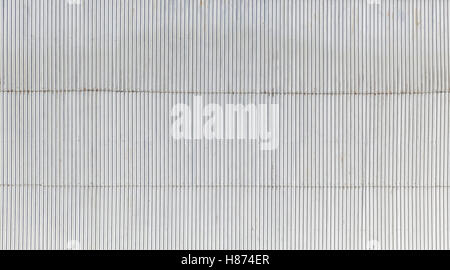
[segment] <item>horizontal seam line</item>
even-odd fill
[[[246,92],[238,92],[228,91],[224,92],[220,91],[208,91],[204,92],[198,91],[169,91],[135,90],[119,90],[97,89],[69,90],[64,90],[0,90],[0,93],[22,93],[26,94],[33,93],[79,93],[90,92],[113,93],[127,93],[150,94],[189,94],[208,95],[221,94],[225,95],[229,94],[246,95],[311,95],[331,95],[329,96],[337,95],[335,96],[344,95],[418,95],[435,94],[450,93],[450,90],[435,90],[423,92],[419,91],[401,91],[393,92],[389,91],[377,92],[340,92],[336,93],[330,92],[294,92],[290,91],[286,92],[272,92],[264,91],[258,92],[254,91]]]
[[[199,188],[222,187],[235,187],[258,188],[356,188],[420,188],[450,188],[450,186],[445,185],[425,186],[418,186],[420,185],[412,186],[388,186],[370,185],[348,186],[307,186],[285,185],[55,185],[33,184],[0,184],[0,187],[69,187],[92,188],[102,188],[141,187],[166,188]]]

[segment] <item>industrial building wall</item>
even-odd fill
[[[450,249],[449,201],[450,153],[450,1],[404,0],[333,1],[261,0],[165,0],[157,1],[135,0],[0,0],[0,249],[437,249]],[[276,127],[280,137],[275,149],[263,149],[261,140],[244,139],[175,139],[171,133],[174,120],[173,109],[179,103],[195,109],[195,99],[224,108],[229,104],[277,104],[280,110]]]

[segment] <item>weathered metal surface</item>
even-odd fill
[[[75,90],[92,89],[128,91],[169,92],[202,92],[341,93],[428,92],[449,90],[450,27],[448,14],[450,6],[448,1],[409,0],[405,1],[276,1],[213,1],[209,0],[183,1],[84,1],[54,1],[50,0],[30,1],[2,0],[1,10],[2,18],[2,90]]]
[[[159,1],[102,1],[0,0],[0,249],[124,248],[135,249],[283,249],[450,249],[449,207],[450,108],[449,77],[449,1]],[[170,134],[172,107],[178,103],[192,104],[193,96],[200,96],[206,103],[229,104],[280,104],[279,147],[272,151],[262,151],[258,142],[250,140],[174,140]]]

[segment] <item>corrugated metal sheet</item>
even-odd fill
[[[0,0],[0,249],[61,249],[71,247],[90,249],[112,248],[117,249],[284,249],[450,249],[449,200],[450,111],[449,74],[449,1],[293,1],[174,1]],[[262,151],[258,143],[251,140],[175,140],[170,136],[171,110],[179,102],[191,105],[196,94],[207,103],[228,104],[277,103],[280,109],[280,145],[275,151]]]
[[[72,0],[60,1],[45,0],[35,1],[2,0],[2,90],[98,90],[172,92],[294,93],[384,93],[445,91],[449,89],[449,1],[380,1],[378,5],[370,1],[261,1],[257,0],[241,1],[133,1],[129,0],[99,1]]]

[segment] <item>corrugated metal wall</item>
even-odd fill
[[[122,248],[159,249],[211,248],[228,249],[411,249],[450,249],[449,200],[450,114],[449,71],[450,1],[409,0],[331,1],[262,0],[234,1],[29,0],[0,0],[0,249]],[[251,140],[175,140],[170,136],[171,110],[176,103],[191,104],[196,94],[206,103],[275,103],[280,105],[280,145],[275,151],[262,151],[258,143]]]

